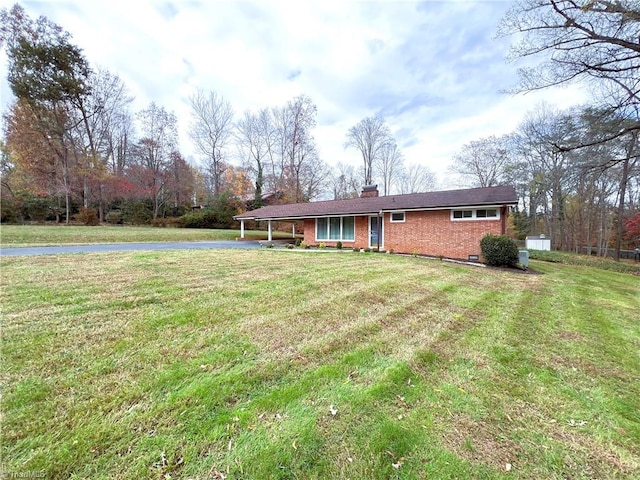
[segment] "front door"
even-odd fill
[[[373,216],[369,216],[369,248],[376,248],[379,246],[382,250],[383,246],[384,235],[383,228],[384,223],[383,221],[383,217]]]

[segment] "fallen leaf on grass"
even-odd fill
[[[227,478],[226,477],[223,473],[219,471],[215,468],[215,467],[211,469],[210,474],[214,479],[219,479],[223,480]]]
[[[572,419],[568,422],[569,426],[576,427],[581,427],[587,425],[587,422],[585,421],[576,421]]]

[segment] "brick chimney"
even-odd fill
[[[370,197],[378,197],[379,193],[377,187],[379,186],[375,185],[367,185],[362,188],[361,197],[361,198]]]

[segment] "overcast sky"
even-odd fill
[[[134,97],[133,111],[141,110],[153,101],[178,115],[181,150],[186,157],[198,162],[187,134],[190,116],[187,98],[198,88],[214,90],[231,102],[238,118],[244,110],[279,105],[300,94],[307,94],[318,107],[318,125],[315,135],[322,159],[332,165],[340,161],[360,166],[358,152],[342,148],[349,128],[366,116],[383,115],[395,136],[407,162],[425,164],[438,174],[444,187],[448,183],[446,171],[453,155],[469,140],[512,132],[526,113],[542,101],[564,108],[586,101],[585,93],[576,87],[514,96],[501,93],[515,84],[517,66],[504,61],[511,39],[495,39],[498,23],[513,2],[496,0],[472,1],[351,1],[345,0],[299,1],[255,0],[164,1],[148,0],[91,0],[57,1],[20,2],[31,17],[46,16],[72,34],[72,41],[82,49],[93,67],[103,67],[120,76]],[[3,58],[1,94],[3,111],[11,99],[6,80],[6,63]],[[15,1],[0,0],[0,6],[10,7]]]

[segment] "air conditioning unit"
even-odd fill
[[[529,254],[528,250],[519,250],[519,263],[523,266],[528,268],[529,262]]]

